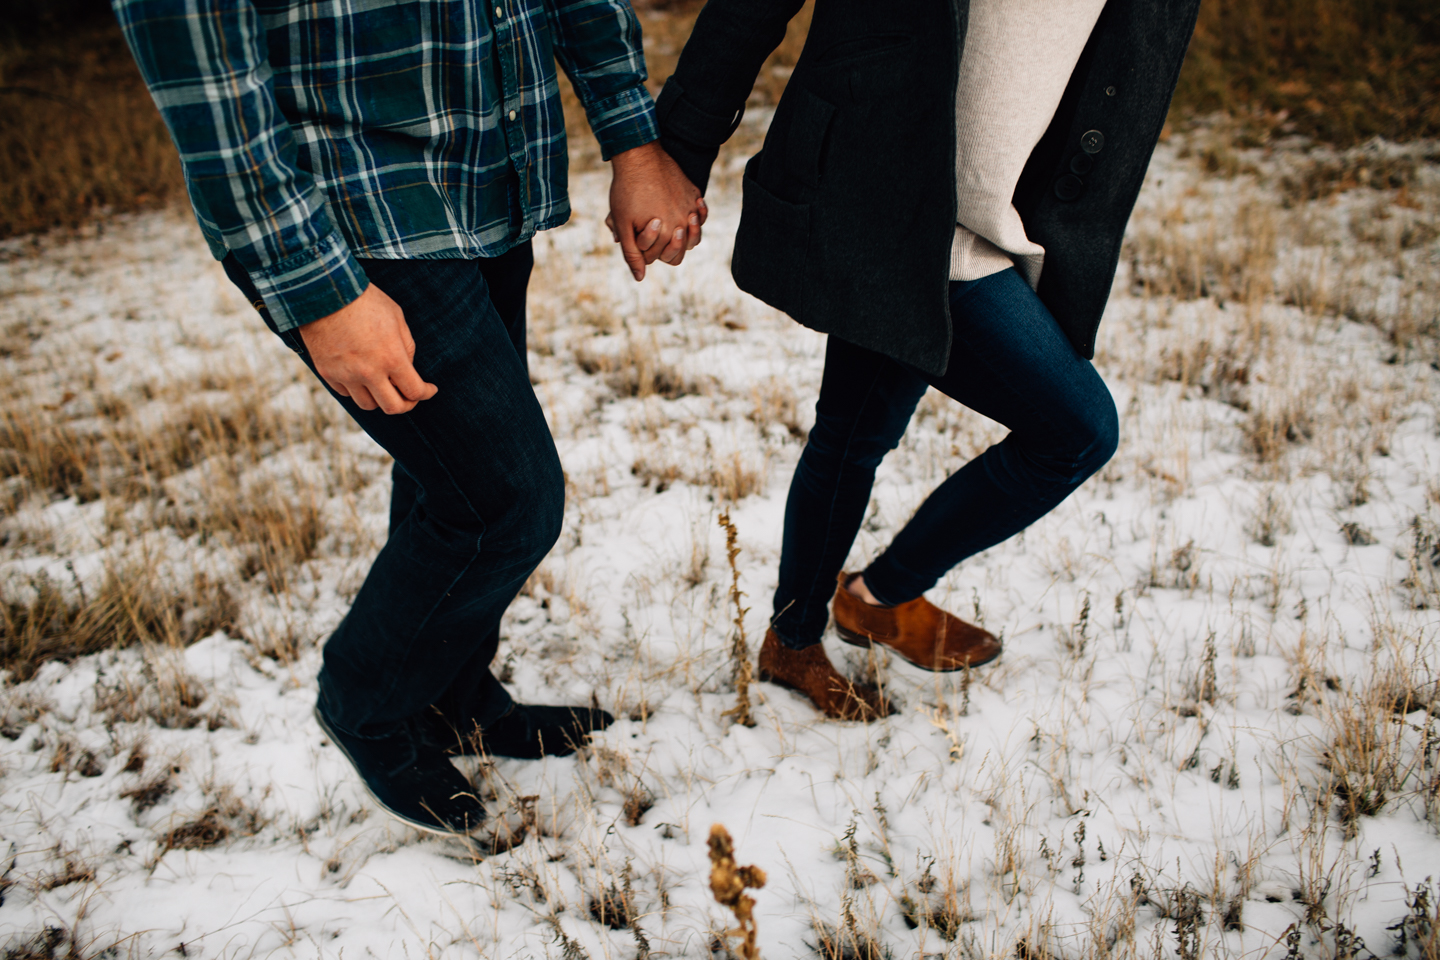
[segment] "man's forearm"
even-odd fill
[[[279,326],[285,330],[333,313],[359,297],[368,281],[326,214],[324,201],[310,174],[297,166],[295,138],[275,99],[267,64],[264,31],[253,4],[244,0],[113,0],[113,7],[136,61],[178,149],[191,190],[199,194],[208,220],[222,234],[222,242],[246,270]]]

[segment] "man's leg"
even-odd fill
[[[436,700],[495,628],[506,606],[557,538],[563,513],[563,476],[549,430],[529,382],[527,369],[493,303],[478,263],[466,260],[370,260],[363,261],[369,278],[401,306],[416,343],[415,367],[441,392],[403,416],[361,410],[349,398],[335,397],[358,424],[395,458],[405,480],[400,494],[414,500],[395,525],[348,613],[326,645],[320,680],[322,710],[335,729],[354,738],[381,738],[397,730]],[[510,709],[509,696],[495,683],[469,711],[482,726]],[[287,331],[281,338],[309,363],[299,331]],[[226,261],[227,272],[248,294],[254,291],[236,264]]]
[[[484,821],[485,811],[468,783],[425,732],[420,714],[460,677],[470,676],[467,712],[482,725],[513,711],[509,696],[489,674],[483,640],[493,636],[506,605],[557,538],[563,510],[563,474],[523,362],[495,310],[478,264],[462,260],[415,261],[371,260],[366,263],[369,278],[402,308],[416,345],[416,368],[441,391],[403,416],[361,410],[347,398],[336,397],[351,416],[396,459],[409,507],[395,511],[394,528],[348,613],[325,647],[317,715],[322,727],[355,766],[378,801],[392,814],[422,829],[468,834]],[[252,283],[231,256],[223,266],[252,303],[259,301]],[[309,363],[300,331],[281,333],[282,340]],[[274,330],[274,323],[260,304],[262,317]]]
[[[526,340],[526,298],[529,278],[533,268],[533,244],[528,241],[498,257],[473,260],[485,281],[491,303],[528,375],[528,362]],[[398,525],[409,514],[419,490],[418,485],[397,462],[392,469],[392,491],[389,532],[393,533]]]
[[[864,584],[880,603],[895,606],[919,597],[947,571],[967,557],[1011,537],[1051,510],[1113,456],[1118,440],[1118,418],[1112,398],[1093,366],[1077,354],[1048,310],[1015,270],[1009,270],[979,280],[951,284],[951,311],[954,336],[949,370],[932,385],[961,403],[1011,428],[1011,434],[965,465],[934,491],[883,554],[864,571]]]
[[[476,714],[475,707],[495,697],[508,704],[509,699],[490,672],[490,666],[498,649],[500,635],[498,622],[482,637],[477,637],[472,655],[455,670],[454,680],[434,703],[453,729],[440,734],[448,746],[459,740],[456,730],[472,731],[476,724],[493,722],[494,717]],[[504,328],[506,335],[528,378],[528,361],[526,349],[526,295],[533,264],[532,244],[527,242],[498,257],[470,261],[479,271],[484,281],[490,303]],[[420,488],[397,461],[393,469],[390,529],[392,535],[414,506]]]
[[[527,370],[490,298],[487,284],[475,261],[364,261],[368,276],[403,308],[416,344],[416,369],[441,392],[408,414],[393,417],[340,400],[365,430],[390,452],[418,487],[413,506],[380,552],[348,615],[327,643],[320,681],[322,709],[338,729],[358,737],[379,736],[428,707],[459,680],[456,675],[490,644],[506,606],[557,538],[563,511],[563,476],[548,428],[528,380]],[[468,671],[468,689],[456,692],[474,721],[483,726],[509,710],[510,698],[485,668]]]

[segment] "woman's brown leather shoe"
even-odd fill
[[[773,630],[768,630],[759,653],[758,674],[760,680],[779,684],[806,694],[826,716],[837,719],[869,721],[890,715],[893,711],[875,687],[852,682],[836,671],[820,643],[798,650],[785,647]]]
[[[893,650],[909,663],[929,671],[948,672],[981,665],[995,659],[1002,650],[1001,641],[982,628],[969,624],[929,603],[923,596],[893,607],[871,606],[845,588],[853,575],[841,572],[832,608],[832,614],[840,637],[848,643],[867,647],[877,643]]]

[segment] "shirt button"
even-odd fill
[[[1084,133],[1080,140],[1081,149],[1087,154],[1097,154],[1102,150],[1105,142],[1105,137],[1101,131],[1092,129]]]
[[[497,19],[503,18],[503,9],[499,6],[495,6],[495,15]]]
[[[517,112],[514,110],[510,110],[508,114],[508,118],[512,121],[516,120],[517,116]]]

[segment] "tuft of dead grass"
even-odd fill
[[[272,403],[279,384],[244,367],[167,383],[144,383],[119,391],[100,389],[85,398],[68,393],[53,402],[14,387],[0,417],[0,512],[38,516],[54,501],[103,502],[103,529],[96,532],[102,568],[82,578],[71,565],[63,578],[43,571],[0,581],[0,666],[24,680],[48,659],[68,660],[101,649],[143,643],[179,648],[218,631],[238,634],[241,603],[236,593],[252,584],[271,596],[289,593],[302,566],[318,556],[325,539],[343,552],[346,538],[358,537],[360,550],[371,546],[360,527],[337,529],[326,522],[322,504],[337,494],[353,494],[373,479],[341,445],[356,429],[310,391],[308,403]],[[144,544],[158,531],[181,539],[215,560],[184,573]],[[0,521],[0,543],[19,547],[38,536],[17,519]],[[295,651],[292,637],[272,643],[256,638],[265,653],[284,659]]]
[[[1272,206],[1253,200],[1242,205],[1231,219],[1215,216],[1199,223],[1181,206],[1167,211],[1128,240],[1132,294],[1144,298],[1173,298],[1179,301],[1212,298],[1221,306],[1228,302],[1257,305],[1271,293],[1276,254],[1277,228]]]
[[[162,774],[148,779],[137,785],[120,792],[120,798],[131,800],[133,812],[137,815],[144,813],[157,805],[176,790],[173,777],[178,770],[168,767]]]
[[[1440,135],[1440,100],[1433,95],[1440,78],[1440,11],[1428,0],[1217,0],[1203,4],[1175,95],[1172,116],[1220,110],[1248,117],[1259,134],[1300,134],[1339,144],[1353,144],[1374,136],[1402,139]]]
[[[108,8],[52,28],[0,36],[0,168],[0,238],[51,229],[77,227],[97,216],[163,206],[184,196],[181,162]]]
[[[17,680],[28,679],[42,663],[52,660],[68,661],[100,650],[142,644],[174,647],[187,645],[215,632],[235,629],[239,608],[229,589],[221,582],[198,572],[187,584],[169,584],[143,561],[118,562],[107,569],[98,588],[88,591],[78,584],[68,589],[42,571],[27,579],[0,585],[0,669],[9,669]]]
[[[1424,610],[1440,608],[1440,527],[1428,517],[1417,514],[1411,522],[1412,541],[1406,555],[1408,574],[1401,583],[1409,592],[1412,605],[1417,609]]]
[[[615,930],[627,929],[633,925],[638,915],[628,869],[624,881],[623,887],[612,882],[590,899],[589,910],[590,915],[596,922]]]
[[[645,399],[651,396],[671,400],[686,396],[701,395],[707,392],[706,384],[700,380],[687,376],[674,365],[664,360],[654,333],[640,334],[627,330],[622,346],[617,352],[607,352],[597,349],[594,341],[583,342],[575,351],[576,362],[586,374],[601,374],[616,397]]]

